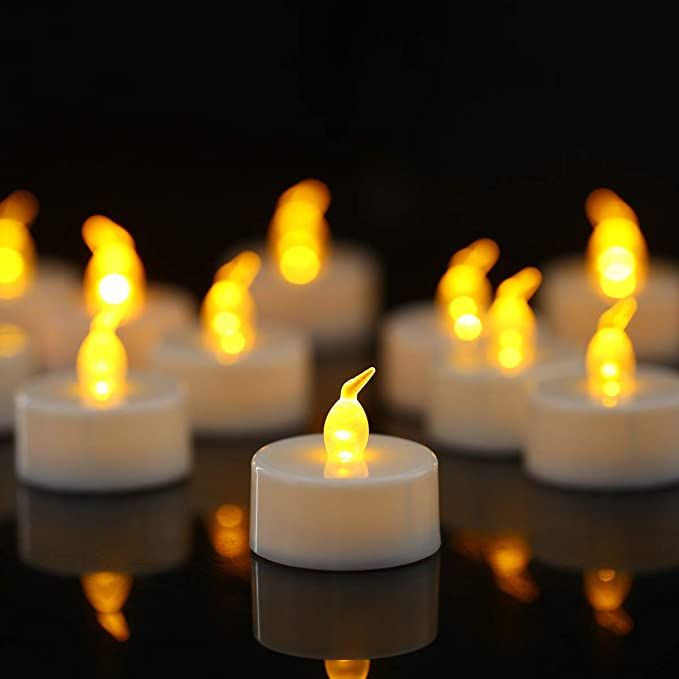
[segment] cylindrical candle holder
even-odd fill
[[[383,435],[371,435],[365,455],[368,476],[337,478],[325,478],[326,455],[322,435],[308,435],[282,440],[264,447],[253,457],[251,469],[251,520],[250,543],[252,550],[258,555],[281,564],[318,570],[367,570],[392,567],[418,561],[436,552],[440,545],[438,490],[438,463],[435,455],[427,448],[411,441]]]
[[[667,369],[646,367],[638,371],[634,393],[612,406],[590,397],[584,376],[572,372],[537,381],[530,393],[530,413],[525,431],[524,460],[528,473],[542,482],[576,488],[608,490],[649,488],[679,481],[679,375]]]
[[[416,651],[432,643],[437,634],[438,616],[439,555],[417,563],[384,572],[344,573],[325,573],[285,567],[254,556],[252,566],[253,604],[253,631],[258,642],[276,652],[304,658],[354,660],[384,658]]]
[[[545,317],[556,336],[578,347],[586,346],[597,326],[598,318],[613,302],[601,294],[593,287],[585,269],[585,264],[580,258],[572,257],[557,261],[546,269],[539,302]],[[648,277],[642,290],[634,294],[638,303],[636,315],[629,324],[628,333],[637,353],[642,359],[673,361],[679,356],[679,266],[666,261],[652,261]]]
[[[445,330],[439,320],[433,302],[420,302],[396,311],[387,318],[383,325],[380,336],[380,361],[383,372],[383,385],[382,394],[386,403],[391,409],[413,414],[420,414],[425,406],[430,363],[437,354],[449,347],[454,340]]]
[[[307,334],[320,351],[342,350],[367,342],[372,334],[380,301],[381,276],[379,266],[374,256],[363,248],[344,244],[334,244],[328,259],[323,264],[317,277],[308,283],[301,285],[290,283],[282,277],[274,261],[269,257],[263,257],[262,269],[250,288],[259,313],[263,319],[293,327]]]
[[[194,430],[201,434],[217,434],[235,436],[245,436],[266,432],[291,432],[302,427],[308,416],[311,382],[311,351],[307,340],[300,334],[284,328],[264,325],[258,332],[255,345],[249,350],[227,362],[221,361],[204,345],[198,331],[182,334],[168,340],[157,348],[151,360],[152,369],[158,373],[172,376],[187,388],[190,421]]]
[[[80,400],[75,375],[57,373],[29,381],[16,394],[16,469],[19,479],[26,483],[54,490],[92,492],[127,491],[171,483],[187,476],[191,466],[191,452],[184,390],[166,376],[130,374],[126,396],[121,402],[105,407],[87,405]]]

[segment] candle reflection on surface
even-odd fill
[[[97,619],[102,628],[106,630],[113,638],[120,642],[128,641],[130,634],[129,628],[122,609],[130,593],[133,580],[129,574],[107,571],[101,571],[84,574],[81,578],[81,585],[86,597],[97,613]]]
[[[583,577],[585,593],[588,601],[595,611],[595,621],[602,627],[617,635],[622,636],[629,634],[632,630],[634,625],[630,616],[622,607],[631,589],[633,579],[630,573],[609,568],[602,568],[585,572]]]
[[[369,673],[370,667],[370,660],[325,660],[324,664],[327,675],[329,679],[366,679]]]
[[[246,580],[250,579],[250,558],[248,517],[246,510],[236,504],[223,504],[215,511],[212,521],[210,535],[213,548],[222,559],[222,564],[226,570]]]

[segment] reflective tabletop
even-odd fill
[[[524,476],[518,461],[489,461],[438,449],[443,547],[434,557],[404,568],[364,573],[325,573],[286,568],[252,556],[248,546],[250,458],[269,437],[256,441],[198,440],[195,444],[195,470],[187,483],[146,493],[97,497],[51,494],[15,484],[13,469],[13,442],[6,438],[0,450],[0,644],[4,658],[21,662],[22,671],[42,671],[61,676],[115,677],[189,672],[212,676],[379,677],[443,676],[462,671],[519,673],[526,676],[665,676],[679,652],[679,630],[674,625],[679,595],[679,489],[640,494],[580,494],[539,486]],[[343,379],[369,364],[367,355],[319,362],[314,413],[307,430],[318,431]],[[374,431],[423,440],[418,422],[384,412],[379,403],[379,380],[362,397]]]

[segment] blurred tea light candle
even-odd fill
[[[296,331],[270,325],[257,326],[255,303],[249,290],[260,268],[260,258],[253,251],[245,251],[219,269],[201,308],[201,330],[186,333],[160,345],[155,352],[152,361],[153,369],[160,373],[173,376],[188,389],[190,418],[194,429],[200,433],[232,435],[250,435],[263,432],[290,430],[302,427],[308,414],[311,373],[311,352],[306,339]]]
[[[79,345],[86,334],[90,316],[105,310],[117,311],[121,319],[120,336],[126,346],[131,367],[136,368],[146,367],[153,349],[162,339],[191,325],[194,311],[191,297],[182,291],[166,286],[152,286],[147,290],[145,271],[132,238],[126,230],[107,218],[97,215],[85,220],[82,231],[83,237],[92,254],[85,271],[83,284],[84,304],[80,294],[71,296],[67,306],[61,305],[47,313],[49,332],[46,361],[50,369],[65,368],[72,364]]]
[[[54,490],[98,492],[131,490],[174,482],[188,474],[191,462],[185,393],[170,377],[148,374],[127,375],[126,351],[116,332],[118,317],[116,312],[104,311],[95,316],[89,333],[81,345],[77,359],[77,376],[67,373],[48,374],[25,383],[16,394],[16,468],[18,477],[24,482]]]
[[[292,656],[321,660],[325,660],[328,677],[342,679],[367,676],[370,660],[410,653],[425,647],[434,641],[438,627],[439,555],[402,568],[379,572],[343,573],[314,572],[285,567],[254,556],[252,565],[253,611],[253,629],[257,641],[268,649]]]
[[[580,347],[586,346],[598,317],[615,300],[634,295],[638,302],[638,311],[629,328],[629,334],[640,357],[651,360],[673,360],[679,357],[679,266],[663,259],[649,261],[647,246],[634,211],[615,193],[607,189],[597,189],[586,200],[586,212],[593,229],[587,249],[585,261],[575,258],[560,259],[545,270],[545,282],[540,297],[540,305],[556,335],[565,339]]]
[[[402,565],[422,559],[436,552],[440,545],[438,493],[438,461],[431,451],[418,443],[394,437],[369,434],[367,417],[356,397],[375,372],[370,368],[343,384],[340,397],[326,417],[323,435],[308,435],[277,441],[259,450],[253,458],[251,468],[250,546],[255,553],[269,560],[291,566],[321,570],[369,570]]]
[[[564,359],[553,348],[538,346],[536,320],[528,301],[540,285],[541,275],[537,269],[528,267],[506,280],[498,288],[496,298],[483,321],[487,327],[481,335],[481,320],[476,318],[474,324],[475,332],[454,343],[449,351],[435,358],[429,369],[429,394],[425,397],[427,434],[436,444],[484,455],[509,455],[518,453],[526,411],[526,397],[528,386],[535,377]]]
[[[325,216],[330,203],[329,187],[317,180],[307,179],[286,190],[278,201],[269,229],[266,255],[263,260],[262,271],[252,287],[253,296],[263,319],[291,326],[308,334],[320,350],[339,350],[365,343],[372,333],[379,305],[381,278],[379,267],[373,255],[360,247],[339,243],[331,243],[329,229]]]
[[[453,341],[473,341],[481,332],[482,320],[492,300],[492,290],[486,275],[498,259],[500,249],[491,239],[480,239],[455,254],[450,261],[449,267],[438,285],[435,304],[424,302],[407,306],[388,317],[381,331],[381,360],[385,373],[383,395],[389,406],[399,411],[419,413],[423,410],[428,388],[429,365],[436,354],[447,349]]]
[[[525,463],[529,474],[544,482],[572,487],[596,489],[631,489],[658,486],[679,480],[679,374],[669,369],[647,367],[636,370],[633,344],[625,331],[637,308],[634,298],[627,298],[616,303],[600,317],[598,327],[587,348],[586,363],[587,378],[583,378],[580,371],[569,371],[538,380],[530,394],[530,413],[525,432]]]

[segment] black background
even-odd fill
[[[492,276],[496,281],[525,264],[539,263],[559,252],[582,250],[590,231],[581,207],[589,190],[604,184],[617,190],[636,209],[653,253],[679,254],[679,223],[676,55],[673,21],[661,11],[538,3],[229,3],[213,6],[194,2],[187,5],[89,3],[44,7],[15,3],[0,10],[3,97],[0,109],[0,192],[23,186],[37,192],[43,211],[33,231],[40,250],[85,263],[88,253],[80,238],[80,225],[89,214],[102,211],[132,231],[151,278],[177,281],[202,294],[208,286],[219,252],[241,240],[264,234],[277,194],[306,175],[325,179],[334,193],[329,218],[334,234],[366,241],[379,251],[387,266],[387,304],[430,295],[450,253],[481,234],[497,238],[504,254]]]

